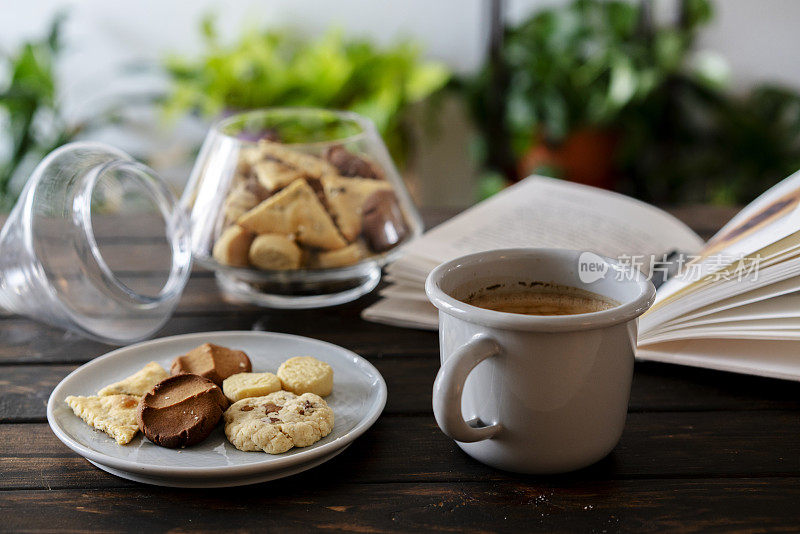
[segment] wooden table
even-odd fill
[[[210,272],[194,272],[178,311],[159,335],[226,329],[267,330],[305,335],[339,344],[368,358],[384,375],[390,391],[385,411],[373,428],[333,461],[294,477],[250,487],[214,490],[169,489],[132,483],[100,471],[62,445],[46,425],[45,407],[50,391],[67,373],[110,348],[15,316],[0,321],[0,530],[172,530],[217,529],[294,531],[321,530],[378,531],[391,530],[574,531],[711,530],[800,530],[800,384],[652,363],[637,363],[626,431],[614,452],[595,466],[566,476],[540,477],[514,475],[490,469],[469,458],[438,430],[431,412],[431,386],[438,367],[438,341],[435,333],[381,326],[360,320],[359,312],[374,296],[334,309],[301,312],[272,311],[223,303]],[[730,213],[707,209],[688,209],[676,213],[706,235],[718,227]],[[448,212],[428,212],[428,221],[440,220]]]

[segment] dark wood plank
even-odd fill
[[[46,417],[46,406],[50,393],[63,378],[77,367],[76,365],[16,365],[0,367],[0,422],[43,422]],[[372,362],[386,380],[389,391],[385,413],[399,413],[410,414],[431,412],[431,391],[436,370],[429,358],[419,358],[400,356],[378,358],[371,358]]]
[[[654,362],[636,362],[629,411],[682,410],[764,410],[769,409],[800,410],[800,382],[788,381]]]
[[[564,485],[548,481],[521,481],[498,485],[477,482],[392,484],[354,484],[345,480],[315,478],[310,474],[250,488],[176,491],[162,488],[149,488],[144,493],[127,488],[5,492],[0,499],[0,513],[8,530],[114,530],[160,531],[173,530],[246,530],[306,532],[318,529],[369,532],[404,531],[451,531],[636,532],[658,530],[704,531],[711,530],[742,531],[793,530],[797,528],[800,478],[774,479],[651,480],[607,481]]]
[[[249,311],[226,311],[210,314],[176,316],[172,318],[155,337],[162,337],[186,333],[225,330],[258,330],[289,333],[311,337],[338,344],[363,355],[410,354],[436,354],[437,333],[383,326],[360,319],[359,314],[366,300],[331,309],[307,311],[292,311],[270,312],[265,310]],[[22,318],[0,320],[0,363],[82,363],[90,360],[113,349],[113,347]]]
[[[800,414],[793,412],[696,412],[682,413],[631,413],[621,443],[610,456],[590,468],[558,478],[562,483],[611,479],[697,477],[775,477],[800,476]],[[384,415],[375,426],[336,459],[314,470],[318,479],[345,479],[354,483],[435,481],[440,482],[493,480],[500,481],[533,480],[537,477],[522,477],[494,470],[471,459],[438,429],[432,416],[396,416]],[[96,469],[61,444],[45,424],[0,424],[0,489],[86,487],[112,487],[130,484]]]
[[[649,362],[636,364],[630,404],[630,412],[683,411],[723,411],[800,410],[800,383],[774,380],[714,371],[706,371]],[[76,365],[14,365],[0,367],[0,422],[44,421],[46,404],[51,391],[63,377],[76,368]],[[438,368],[438,354],[428,356],[400,355],[367,356],[385,378],[389,392],[385,413],[430,414],[432,385]]]
[[[42,422],[46,420],[46,407],[50,394],[61,379],[74,370],[75,366],[14,366],[5,368],[0,367],[5,373],[0,376],[0,423],[33,421]]]

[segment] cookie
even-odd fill
[[[139,397],[123,394],[96,396],[68,396],[65,401],[77,416],[87,423],[91,427],[104,432],[116,440],[118,444],[123,445],[128,444],[139,430],[137,419],[137,413],[139,401]]]
[[[181,374],[169,377],[158,384],[149,392],[142,397],[138,412],[138,424],[146,437],[155,444],[169,448],[187,447],[203,440],[213,431],[229,404],[221,389],[208,379],[192,374]]]
[[[313,393],[320,396],[325,396],[331,393],[333,386],[333,369],[326,363],[309,356],[292,357],[282,363],[278,369],[277,375],[281,382],[284,389],[299,395],[306,393]]]
[[[170,371],[173,376],[182,373],[195,374],[208,379],[220,387],[224,380],[234,374],[252,371],[252,366],[248,357],[243,351],[235,350],[209,343],[205,343],[182,356],[177,357],[172,363]]]
[[[249,266],[248,255],[250,248],[255,236],[251,233],[237,225],[234,224],[223,231],[215,243],[212,251],[212,255],[215,260],[224,265],[242,267]]]
[[[325,160],[306,153],[291,149],[282,144],[266,141],[261,141],[258,145],[259,154],[263,159],[276,160],[284,165],[295,169],[302,172],[306,175],[317,178],[327,174],[336,174],[336,168]]]
[[[150,362],[144,368],[130,376],[118,382],[109,385],[98,391],[97,396],[105,396],[123,394],[138,396],[140,397],[149,391],[160,381],[170,375],[157,362]]]
[[[255,193],[248,189],[246,182],[242,182],[231,189],[224,201],[223,206],[223,212],[226,224],[232,224],[248,211],[258,205],[261,200]]]
[[[309,267],[316,268],[331,268],[342,267],[352,265],[357,263],[366,257],[367,252],[363,243],[357,242],[349,245],[341,249],[333,251],[326,251],[320,252],[312,256],[309,261]]]
[[[366,199],[363,206],[362,221],[362,233],[370,248],[376,252],[381,252],[391,249],[405,239],[409,231],[399,204],[393,191],[380,190],[375,192]]]
[[[257,163],[253,166],[253,170],[260,185],[271,191],[285,187],[295,180],[306,176],[303,172],[273,160],[265,160]]]
[[[350,151],[341,145],[336,145],[327,149],[324,155],[325,159],[337,169],[337,174],[342,176],[368,178],[375,179],[382,179],[383,175],[378,166],[369,161],[366,157],[358,155]]]
[[[225,433],[229,441],[238,449],[244,451],[257,451],[261,450],[270,454],[280,454],[294,447],[306,447],[318,441],[330,433],[334,424],[334,412],[321,397],[311,393],[296,396],[289,392],[281,391],[266,396],[247,398],[232,404],[225,413]]]
[[[353,241],[361,232],[363,207],[366,200],[377,191],[391,191],[391,186],[387,181],[361,178],[347,178],[339,176],[325,176],[320,179],[322,184],[328,205],[343,236],[349,241]]]
[[[222,386],[224,395],[232,402],[236,402],[245,398],[264,396],[277,391],[281,390],[281,381],[275,374],[267,372],[261,373],[241,373],[233,375],[225,379]]]
[[[237,221],[240,226],[256,234],[271,234],[294,235],[299,243],[328,250],[343,248],[347,243],[340,234],[331,218],[309,184],[304,180],[296,180],[288,186],[244,214]]]
[[[278,234],[263,234],[256,237],[253,241],[249,249],[248,256],[250,264],[258,268],[268,270],[279,270],[296,269],[301,266],[302,258],[302,253],[299,247],[289,238]]]

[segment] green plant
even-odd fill
[[[783,178],[800,169],[800,95],[793,91],[772,85],[761,85],[742,97],[735,97],[702,85],[687,77],[675,76],[647,99],[620,119],[619,124],[624,133],[617,158],[623,179],[619,185],[622,190],[641,198],[662,203],[709,202],[720,204],[746,203]]]
[[[33,164],[51,150],[68,141],[74,133],[63,121],[58,103],[56,81],[54,71],[56,59],[61,48],[60,32],[64,17],[59,15],[52,23],[46,37],[23,43],[17,52],[0,57],[0,70],[5,72],[0,78],[8,81],[0,90],[0,124],[5,124],[3,141],[8,148],[0,162],[0,211],[7,211],[17,198],[12,190],[12,181],[20,175],[28,171]]]
[[[605,127],[611,125],[626,107],[645,99],[673,73],[682,69],[687,52],[691,47],[697,28],[710,18],[710,6],[706,0],[688,0],[681,24],[656,26],[650,22],[649,2],[635,3],[621,1],[575,0],[571,4],[540,10],[517,26],[506,28],[498,65],[488,64],[476,79],[468,82],[474,116],[481,127],[487,129],[487,123],[498,119],[486,114],[491,99],[502,99],[506,127],[504,135],[518,158],[541,136],[548,143],[558,144],[576,129],[584,127]],[[502,93],[498,94],[492,77],[503,75]],[[510,167],[507,162],[489,162],[495,167]]]
[[[365,115],[374,121],[395,157],[401,156],[406,142],[402,120],[409,105],[423,100],[444,86],[449,78],[449,71],[441,63],[421,60],[419,49],[408,41],[386,49],[379,49],[368,41],[360,39],[345,39],[340,31],[332,30],[314,41],[286,31],[246,31],[235,43],[227,44],[220,42],[211,19],[207,16],[202,25],[205,49],[198,59],[173,56],[167,58],[165,65],[172,82],[172,88],[164,104],[167,117],[194,111],[212,117],[232,111],[275,106],[309,106],[351,110]]]
[[[759,86],[743,97],[726,93],[727,67],[722,59],[712,54],[694,54],[693,46],[698,30],[713,18],[710,0],[675,0],[679,15],[672,24],[656,25],[650,13],[651,1],[628,2],[593,0],[575,0],[571,4],[541,10],[519,25],[505,29],[503,46],[475,79],[466,81],[473,114],[483,136],[476,153],[496,189],[498,171],[510,179],[517,179],[518,161],[540,142],[551,149],[585,128],[601,131],[614,140],[612,165],[617,189],[654,203],[700,202],[746,203],[800,166],[800,96],[794,91],[770,85]],[[557,175],[564,169],[552,169]],[[500,108],[502,113],[488,112]]]

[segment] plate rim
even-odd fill
[[[215,489],[239,487],[274,481],[293,476],[318,467],[334,458],[345,451],[352,444],[348,444],[320,457],[298,465],[290,466],[279,470],[259,472],[241,477],[198,478],[158,477],[150,474],[125,471],[106,466],[86,459],[91,465],[104,472],[140,484],[147,484],[162,487],[185,488]]]
[[[47,406],[47,420],[52,432],[69,448],[83,457],[116,469],[134,473],[139,472],[156,474],[163,476],[195,477],[200,478],[218,475],[238,476],[265,472],[307,462],[350,444],[370,428],[382,413],[388,396],[385,379],[373,364],[353,351],[332,343],[299,335],[275,332],[246,330],[229,330],[181,334],[148,340],[118,348],[93,359],[81,365],[66,376],[58,383],[49,396]],[[206,336],[236,336],[238,335],[261,337],[280,337],[326,345],[354,357],[362,365],[366,365],[378,380],[377,402],[373,402],[365,416],[349,431],[333,441],[286,457],[236,466],[195,467],[191,466],[161,466],[116,458],[89,448],[71,438],[59,425],[54,412],[56,408],[56,399],[69,379],[86,368],[103,360],[116,357],[121,353],[147,345],[155,345],[168,344],[177,340],[189,340]]]

